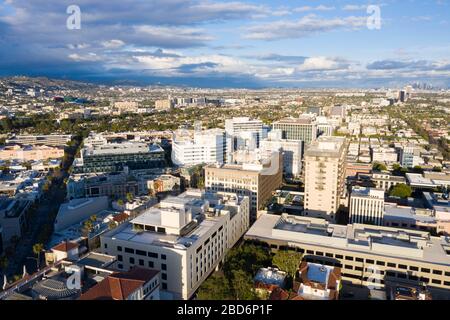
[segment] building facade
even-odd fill
[[[304,159],[305,165],[305,215],[324,218],[333,221],[340,206],[340,202],[345,193],[346,154],[347,146],[346,139],[339,137],[320,137],[317,141],[313,142],[306,150]]]
[[[176,197],[167,197],[156,206],[149,209],[129,223],[124,223],[117,228],[101,236],[101,246],[103,253],[116,256],[118,261],[118,268],[125,271],[134,266],[150,268],[161,271],[161,290],[170,294],[176,299],[189,299],[224,258],[226,253],[248,229],[249,223],[249,198],[230,193],[213,193],[196,190],[190,190]]]
[[[269,162],[263,163],[232,164],[216,165],[209,165],[205,167],[205,185],[206,189],[211,191],[232,192],[242,195],[247,195],[250,199],[251,216],[252,220],[256,219],[258,210],[262,208],[266,202],[272,197],[272,192],[276,190],[282,184],[283,166],[283,159],[281,153],[274,153]]]
[[[350,197],[350,223],[362,223],[379,225],[383,225],[384,205],[384,197],[385,193],[383,189],[379,189],[360,187],[353,187]]]

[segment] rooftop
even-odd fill
[[[283,215],[282,216],[263,214],[254,224],[244,237],[251,239],[256,238],[262,240],[266,239],[283,240],[291,242],[314,244],[327,247],[349,251],[355,251],[375,255],[390,256],[394,258],[402,257],[408,259],[450,266],[450,237],[431,237],[429,232],[356,224],[346,226],[331,224],[321,219]]]
[[[314,157],[340,157],[345,144],[346,139],[342,137],[323,137],[323,136],[318,139],[312,142],[308,147],[305,152],[305,156]]]

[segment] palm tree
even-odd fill
[[[42,243],[35,243],[32,248],[33,252],[37,257],[37,269],[41,268],[40,267],[40,255],[44,247]]]

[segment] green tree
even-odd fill
[[[89,219],[84,222],[84,227],[85,229],[88,233],[92,232],[92,231],[94,227],[93,223],[91,219]]]
[[[233,276],[233,271],[238,270],[242,270],[250,275],[254,276],[259,269],[263,267],[266,267],[272,264],[272,259],[271,254],[269,249],[258,246],[251,244],[245,243],[238,247],[231,249],[227,254],[223,268],[226,277],[230,280]]]
[[[405,184],[397,184],[397,185],[393,187],[389,194],[394,197],[407,198],[411,196],[412,192],[412,191],[411,187]]]
[[[297,252],[284,250],[279,250],[273,257],[273,265],[277,266],[280,269],[286,272],[293,278],[294,278],[295,274],[298,269],[299,266],[302,258],[302,254]]]
[[[132,202],[134,198],[133,194],[131,193],[127,193],[126,196],[128,202]]]
[[[233,297],[230,286],[228,281],[222,273],[215,273],[205,281],[200,288],[197,294],[197,298],[200,300],[229,300],[233,299]]]
[[[117,203],[119,206],[123,206],[124,205],[124,201],[121,199],[120,198],[117,202]]]
[[[242,270],[236,270],[232,272],[233,276],[232,279],[234,296],[236,300],[256,300],[257,296],[253,284],[253,279],[249,274]]]
[[[385,164],[377,162],[375,162],[372,167],[373,171],[383,171],[387,170],[387,168]]]
[[[39,270],[40,266],[40,255],[44,248],[44,245],[41,243],[37,243],[33,245],[32,249],[34,254],[35,254],[37,263],[37,267]]]

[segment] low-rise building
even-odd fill
[[[340,267],[342,279],[358,285],[371,286],[382,289],[387,281],[403,280],[413,284],[423,284],[435,291],[448,296],[450,288],[450,239],[446,237],[435,237],[424,231],[402,229],[387,227],[356,224],[342,225],[331,224],[321,219],[284,215],[283,216],[263,214],[253,225],[245,235],[245,239],[265,242],[274,249],[287,248],[303,253],[305,261]]]
[[[294,290],[297,294],[297,295],[306,300],[337,300],[338,298],[341,282],[341,272],[339,267],[335,267],[303,261],[302,262],[299,268],[298,275],[294,282]]]
[[[137,267],[133,267],[129,272],[117,272],[113,273],[81,295],[80,300],[160,300],[159,292],[160,284],[159,275],[159,271],[155,270]]]

